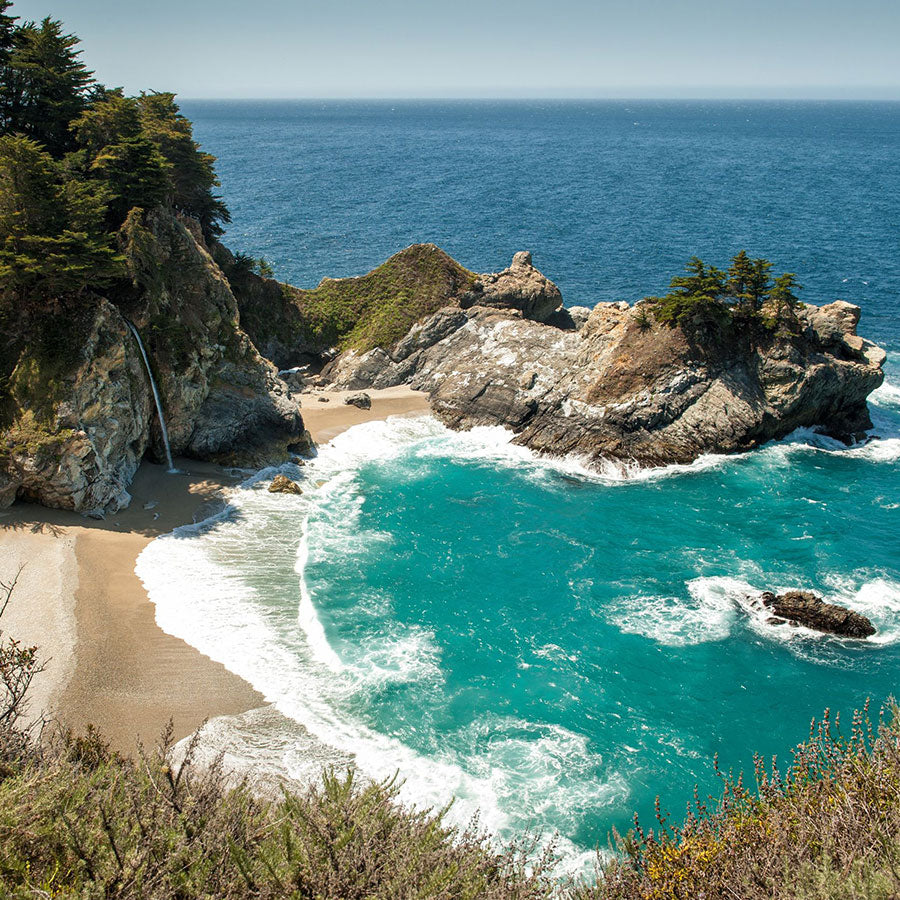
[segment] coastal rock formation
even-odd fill
[[[120,508],[129,502],[127,490],[148,445],[152,403],[142,362],[121,314],[108,300],[93,297],[72,321],[81,327],[75,348],[51,360],[40,352],[24,353],[10,380],[9,392],[18,412],[3,433],[0,448],[0,500],[5,507],[18,497],[48,506],[83,511]]]
[[[781,624],[787,622],[809,628],[816,631],[847,637],[865,638],[875,634],[876,629],[868,618],[859,613],[838,605],[827,603],[809,591],[793,590],[776,596],[773,592],[764,592],[760,598],[764,606],[773,613],[773,618],[769,620],[771,624]]]
[[[309,364],[316,369],[344,350],[353,349],[365,352],[377,347],[389,347],[403,337],[411,327],[474,289],[479,276],[465,268],[433,244],[417,244],[400,251],[366,275],[341,279],[324,278],[314,290],[304,290],[258,275],[244,267],[222,245],[214,244],[211,250],[228,279],[239,306],[242,327],[261,352],[283,369]],[[488,291],[494,294],[505,288],[494,286]]]
[[[173,453],[238,464],[264,464],[310,448],[298,404],[270,361],[263,359],[239,325],[237,305],[226,279],[212,259],[194,222],[160,210],[130,217],[123,231],[123,247],[135,283],[120,287],[105,297],[92,293],[60,306],[56,320],[44,319],[40,329],[24,329],[9,366],[8,397],[0,439],[0,501],[9,504],[18,496],[50,506],[79,511],[114,510],[128,503],[127,488],[145,452],[162,462],[164,455],[161,432],[141,355],[125,319],[132,322],[142,337],[159,389]]]
[[[576,318],[550,308],[555,297],[525,256],[517,255],[514,265],[498,276],[479,276],[491,306],[476,304],[470,291],[419,322],[397,343],[363,352],[351,348],[325,367],[321,378],[337,389],[383,388],[403,383],[429,393],[433,412],[450,427],[464,429],[479,425],[502,425],[516,432],[515,442],[550,454],[578,454],[589,463],[609,458],[653,465],[690,462],[703,453],[741,451],[784,436],[800,426],[816,427],[844,441],[860,438],[871,425],[865,397],[882,383],[884,351],[855,334],[860,310],[843,302],[798,310],[796,334],[761,328],[751,339],[737,327],[690,330],[657,322],[640,303],[632,306],[624,302],[598,304],[579,328]]]
[[[371,399],[368,393],[363,392],[359,392],[347,396],[344,400],[345,405],[351,405],[360,409],[371,409]]]
[[[510,267],[499,273],[480,275],[471,288],[459,298],[459,305],[463,310],[475,306],[487,308],[518,310],[525,318],[544,323],[562,306],[562,296],[557,286],[533,266],[531,252],[522,251],[515,254]]]
[[[303,491],[299,484],[286,476],[282,474],[277,474],[273,479],[268,489],[269,493],[284,493],[296,495],[302,495]]]

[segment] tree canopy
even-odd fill
[[[207,237],[220,235],[229,213],[214,189],[218,186],[213,157],[201,150],[193,138],[191,123],[180,113],[173,94],[148,92],[130,98],[119,88],[110,89],[98,84],[82,60],[79,38],[67,32],[60,21],[47,17],[38,23],[15,18],[10,0],[0,0],[0,297],[39,298],[105,284],[113,276],[125,277],[121,258],[114,253],[115,236],[132,210],[164,206],[197,219]]]
[[[793,292],[800,289],[794,273],[785,273],[772,280],[771,275],[772,263],[762,258],[751,259],[744,249],[732,258],[727,272],[706,264],[696,256],[691,258],[685,266],[685,274],[672,277],[669,293],[661,297],[645,297],[658,321],[664,324],[697,327],[720,325],[739,320],[749,324],[757,322],[771,329],[792,330],[796,322],[795,311],[800,302]]]

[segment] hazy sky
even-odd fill
[[[900,99],[900,0],[515,0],[451,0],[441,3],[401,0],[14,0],[13,12],[28,19],[54,15],[82,38],[86,59],[103,83],[138,89],[174,90],[183,97],[799,97]]]

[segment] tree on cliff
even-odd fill
[[[74,139],[69,126],[87,105],[90,93],[95,85],[92,74],[80,60],[79,39],[74,35],[64,33],[62,23],[47,17],[38,25],[30,21],[8,33],[11,48],[4,64],[0,89],[0,128],[5,133],[21,133],[41,143],[54,157],[74,148]]]
[[[98,84],[80,59],[79,38],[65,32],[61,23],[51,18],[17,25],[9,0],[0,0],[0,134],[18,134],[33,139],[56,160],[65,161],[64,173],[67,179],[86,181],[103,188],[107,199],[107,227],[113,231],[121,225],[131,208],[166,205],[197,219],[208,236],[221,234],[221,224],[230,221],[226,206],[212,191],[219,185],[214,170],[214,157],[202,151],[193,139],[191,123],[179,112],[172,93],[143,93],[137,97],[126,97],[121,89],[107,89]]]
[[[2,136],[0,140],[0,282],[3,286],[0,301],[27,305],[64,294],[77,293],[89,285],[102,285],[122,273],[121,260],[111,247],[111,236],[102,230],[104,199],[92,186],[78,181],[67,181],[61,176],[59,164],[35,141],[21,136]]]
[[[686,274],[677,276],[671,280],[669,293],[662,297],[645,297],[658,321],[665,324],[687,326],[707,326],[732,322],[750,329],[761,323],[770,329],[796,319],[794,312],[799,302],[792,291],[798,287],[794,273],[785,273],[772,282],[770,274],[772,263],[762,258],[752,259],[742,250],[732,258],[727,274],[714,266],[708,266],[696,256],[691,258],[685,268]],[[771,308],[767,314],[763,313],[764,304]]]
[[[726,289],[726,274],[714,266],[708,266],[694,255],[685,266],[686,274],[673,277],[670,283],[670,292],[663,297],[652,297],[646,298],[653,306],[657,320],[665,324],[702,326],[719,323],[728,315],[722,297]]]

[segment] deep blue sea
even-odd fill
[[[163,625],[252,682],[273,706],[213,723],[210,731],[232,760],[302,779],[324,762],[340,765],[351,759],[372,777],[402,773],[409,802],[434,805],[458,797],[451,815],[462,821],[480,808],[483,823],[506,837],[525,829],[558,835],[572,867],[637,812],[649,821],[657,793],[677,816],[699,783],[702,794],[716,790],[712,756],[726,769],[751,769],[753,751],[784,758],[826,706],[846,714],[870,697],[876,706],[898,691],[900,637],[900,104],[667,102],[436,103],[188,102],[183,104],[205,149],[218,156],[223,194],[234,215],[225,243],[271,261],[279,278],[309,287],[325,276],[360,275],[409,243],[432,240],[473,270],[497,270],[525,248],[573,306],[660,293],[693,253],[721,266],[742,247],[798,275],[808,303],[845,299],[863,307],[861,333],[888,349],[888,382],[872,397],[873,441],[849,449],[808,431],[754,452],[657,470],[587,472],[577,460],[538,460],[496,428],[454,435],[428,417],[366,424],[343,434],[295,476],[306,482],[302,498],[267,494],[266,477],[248,482],[221,517],[152,542],[137,564]],[[874,640],[850,642],[766,624],[744,600],[754,590],[807,587],[868,614],[880,630]]]

